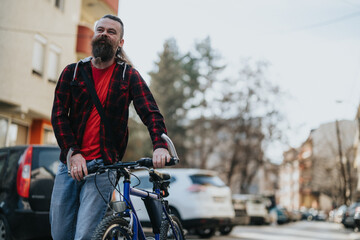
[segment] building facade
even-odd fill
[[[2,0],[0,11],[0,66],[1,75],[0,80],[0,147],[24,144],[56,144],[50,120],[54,92],[57,80],[63,68],[68,64],[74,62],[83,57],[90,55],[90,44],[93,33],[93,25],[95,20],[106,14],[112,14],[117,15],[118,9],[118,0],[39,0],[35,1],[21,0]]]
[[[335,206],[339,206],[349,200],[354,200],[357,181],[355,158],[356,149],[354,143],[357,136],[358,129],[356,121],[344,120],[324,124],[312,131],[306,141],[300,146],[298,150],[291,149],[284,153],[284,159],[280,169],[279,184],[279,188],[277,196],[278,203],[292,210],[297,210],[301,208],[313,208],[321,210],[329,211]]]
[[[299,154],[299,150],[292,148],[283,153],[283,161],[279,168],[279,186],[278,190],[276,194],[276,201],[279,205],[284,207],[289,210],[299,210],[300,204],[300,177]]]

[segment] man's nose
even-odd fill
[[[103,31],[101,34],[102,37],[108,37],[108,32],[107,31]]]

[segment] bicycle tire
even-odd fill
[[[95,230],[93,235],[91,239],[94,240],[107,240],[114,239],[114,237],[116,237],[115,239],[122,239],[131,240],[132,238],[132,234],[130,230],[129,232],[129,225],[127,221],[121,217],[112,215],[105,217],[100,223]]]
[[[174,226],[175,230],[175,235],[168,220],[167,219],[162,221],[161,227],[160,230],[160,240],[175,239],[181,240],[185,240],[184,231],[181,223],[179,219],[175,215],[171,215],[169,216]],[[177,237],[174,236],[176,235]]]

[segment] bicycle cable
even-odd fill
[[[96,182],[97,173],[94,177],[94,180],[96,188],[99,194],[103,200],[108,206],[109,207],[110,207],[109,204],[109,202],[105,200],[105,199],[100,190],[99,189],[98,185],[97,184],[97,180]],[[109,170],[108,172],[108,179],[109,177]]]
[[[138,180],[138,182],[134,187],[133,185],[134,188],[138,187],[141,183],[141,181],[139,177],[132,173],[129,174],[133,176]]]
[[[114,185],[109,177],[109,174],[110,170],[108,173],[108,179],[113,188],[118,192],[123,199],[127,202],[128,206],[132,206],[131,205],[128,199],[127,200],[121,192],[122,191],[115,186],[118,185],[118,183],[120,179],[120,176],[117,180],[115,184],[115,185]],[[110,209],[112,209],[113,212],[116,212],[109,204],[108,202],[107,204]],[[118,174],[117,170],[116,173],[117,174]],[[114,177],[117,178],[117,176]]]

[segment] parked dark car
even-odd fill
[[[272,223],[283,224],[287,223],[291,221],[289,213],[285,208],[278,206],[276,206],[270,210],[270,215],[271,221]]]
[[[59,158],[60,148],[53,146],[26,145],[28,146],[18,146],[3,148],[0,149],[0,239],[40,239],[50,237],[49,210],[52,190],[55,176],[59,162]]]
[[[360,206],[357,206],[355,209],[354,219],[355,227],[358,231],[360,228]]]
[[[301,210],[302,218],[300,219],[310,221],[321,220],[322,217],[323,219],[323,211],[320,216],[319,214],[319,210],[312,208],[308,209],[303,209]]]
[[[316,221],[326,221],[328,219],[328,215],[324,212],[326,211],[321,210],[319,211],[318,211],[314,219]]]
[[[360,202],[355,202],[351,204],[347,209],[342,220],[342,224],[347,228],[355,228],[355,222],[354,218],[355,214],[355,211],[357,207],[360,207]]]

